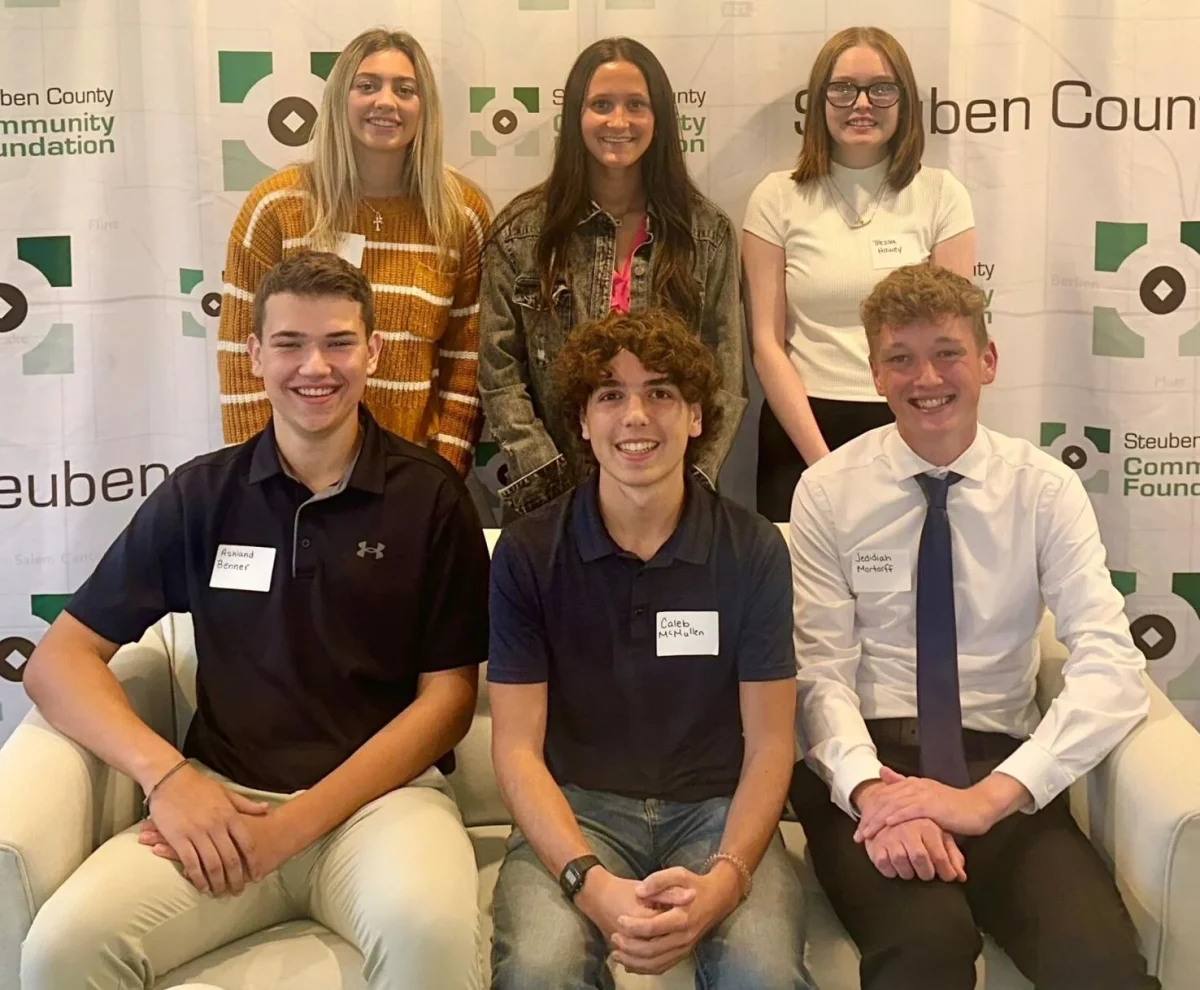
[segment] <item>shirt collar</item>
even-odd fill
[[[616,221],[594,201],[590,199],[588,212],[578,222],[577,226],[582,226],[598,216],[605,216],[612,222]],[[647,234],[652,236],[652,221],[658,219],[658,212],[652,202],[647,201],[646,210],[646,224]]]
[[[695,565],[707,562],[714,529],[711,500],[716,497],[695,479],[690,471],[685,471],[684,507],[676,529],[647,565],[666,566],[678,559]],[[598,498],[599,470],[576,489],[572,510],[572,527],[583,562],[589,563],[606,556],[624,553],[608,533],[599,510]]]
[[[952,471],[971,481],[982,483],[986,477],[987,462],[991,452],[991,442],[986,430],[982,425],[978,425],[975,438],[967,449],[951,464],[945,468],[933,465],[915,453],[902,438],[898,430],[894,428],[884,443],[884,452],[896,481],[903,481],[925,473],[941,475],[948,471]]]
[[[383,494],[386,476],[386,462],[382,442],[381,429],[365,407],[360,404],[358,411],[361,430],[358,448],[347,470],[348,477],[344,476],[335,487],[339,491],[348,486],[376,494]],[[286,473],[279,455],[272,418],[256,439],[248,479],[250,484],[258,484],[273,476]]]

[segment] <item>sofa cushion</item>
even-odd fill
[[[320,924],[310,920],[298,920],[274,926],[231,943],[171,971],[155,984],[155,990],[165,990],[191,983],[206,984],[228,990],[366,990],[361,973],[363,959],[356,949]]]

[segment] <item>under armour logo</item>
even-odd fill
[[[369,554],[377,560],[383,557],[385,548],[385,544],[379,543],[372,547],[367,545],[366,541],[360,541],[358,544],[357,556],[364,558]]]

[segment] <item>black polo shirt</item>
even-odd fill
[[[674,534],[648,563],[620,549],[607,533],[598,508],[597,477],[504,529],[492,558],[488,680],[500,683],[548,683],[545,756],[556,781],[637,798],[694,801],[733,794],[740,776],[743,748],[738,682],[795,678],[790,567],[786,544],[772,523],[688,479],[684,509]],[[716,640],[701,641],[700,649],[716,648],[716,655],[658,655],[673,650],[680,613],[717,613]]]
[[[203,455],[178,468],[153,492],[66,607],[74,617],[112,643],[130,643],[168,612],[191,612],[195,628],[197,709],[182,751],[242,785],[280,792],[307,788],[329,773],[414,700],[419,674],[481,663],[486,658],[488,554],[479,519],[463,483],[447,461],[384,430],[362,409],[362,442],[356,463],[339,485],[316,496],[282,470],[272,426],[246,443]],[[210,587],[219,546],[229,548],[274,548],[274,562],[261,578],[268,591]],[[227,550],[223,557],[237,568],[245,550]]]

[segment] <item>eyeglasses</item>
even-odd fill
[[[899,85],[893,82],[876,82],[864,87],[854,83],[842,81],[829,83],[825,88],[826,99],[831,106],[841,109],[849,108],[857,102],[860,93],[865,92],[871,105],[880,108],[891,107],[897,103],[901,93]]]

